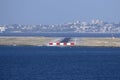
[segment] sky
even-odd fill
[[[0,24],[61,24],[69,22],[73,22],[78,20],[81,21],[90,21],[93,19],[98,19],[109,22],[120,22],[120,0],[0,0]]]

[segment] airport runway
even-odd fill
[[[112,47],[120,47],[120,38],[116,38],[106,37],[107,38],[99,37],[100,38],[93,37],[95,38],[91,37],[93,38],[89,37],[18,37],[12,36],[14,37],[0,37],[0,46],[95,46],[93,47],[97,46]],[[51,44],[53,45],[50,45]]]
[[[49,46],[74,46],[75,44],[75,42],[71,40],[73,39],[69,37],[64,37],[66,38],[56,39],[59,41],[54,40],[56,41],[49,42]]]

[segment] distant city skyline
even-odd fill
[[[0,33],[4,33],[2,34],[7,33],[67,33],[65,32],[69,33],[67,32],[74,33],[120,33],[120,23],[112,23],[104,22],[100,20],[92,20],[90,23],[86,22],[77,21],[72,23],[67,23],[59,25],[41,25],[43,24],[35,25],[30,25],[16,24],[12,24],[0,25]]]
[[[93,19],[97,19],[109,22],[120,22],[120,4],[119,6],[120,0],[0,0],[0,24],[61,24],[69,22],[73,22],[78,20],[82,21],[86,21],[90,22]]]

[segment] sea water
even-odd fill
[[[0,80],[120,80],[120,48],[106,47],[43,47],[25,46],[0,46]]]

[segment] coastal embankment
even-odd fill
[[[16,37],[14,36],[10,37],[4,36],[6,37],[0,37],[0,46],[49,46],[49,42],[55,42],[60,41],[64,38],[62,37]],[[94,46],[92,47],[96,46],[94,47],[98,46],[111,47],[120,47],[120,38],[103,37],[95,38],[97,37],[72,37],[70,42],[74,42],[76,44],[73,46]]]

